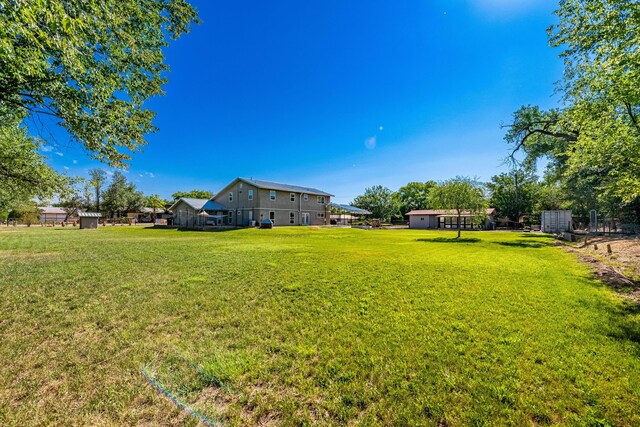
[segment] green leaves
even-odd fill
[[[40,0],[32,2],[6,2],[0,12],[0,105],[6,104],[30,114],[44,114],[56,116],[73,139],[86,147],[93,156],[115,167],[121,167],[146,143],[145,135],[156,130],[152,123],[154,113],[144,108],[143,104],[152,96],[163,94],[162,85],[167,82],[163,74],[167,69],[162,50],[169,40],[189,31],[190,24],[197,21],[195,9],[183,0],[136,0],[64,2],[57,0]]]

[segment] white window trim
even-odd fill
[[[290,200],[291,202],[295,202],[295,193],[290,193]]]
[[[270,190],[270,199],[271,201],[275,201],[277,196],[277,192],[274,190]]]
[[[289,215],[289,220],[290,224],[295,224],[295,212],[290,212]]]
[[[231,192],[233,191],[229,192],[229,201],[232,202],[233,200],[233,192]]]
[[[249,189],[247,195],[248,193],[248,200],[253,200],[253,190],[251,189]]]
[[[309,196],[307,195],[309,194],[305,193],[303,195],[303,199],[306,201],[308,201]]]

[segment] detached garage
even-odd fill
[[[78,212],[80,229],[94,229],[98,228],[98,222],[101,217],[101,213],[91,212]]]

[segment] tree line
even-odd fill
[[[77,181],[49,167],[42,149],[48,142],[26,125],[28,119],[55,123],[93,157],[114,168],[125,168],[132,156],[146,144],[145,136],[157,130],[153,124],[154,112],[144,107],[148,98],[162,94],[168,67],[162,52],[171,40],[185,34],[198,19],[195,9],[185,0],[115,2],[109,9],[97,0],[78,2],[3,2],[0,6],[0,213],[18,209],[38,198],[71,198]],[[563,78],[553,90],[562,97],[561,107],[547,110],[534,105],[523,105],[503,127],[509,150],[506,158],[513,170],[493,178],[485,187],[485,199],[513,222],[544,208],[569,208],[585,220],[592,209],[627,222],[640,223],[640,30],[640,8],[636,2],[625,0],[561,0],[555,12],[557,23],[548,29],[549,46],[557,50],[564,62]],[[369,188],[352,203],[368,208],[381,219],[401,215],[410,209],[434,207],[427,194],[438,185],[413,182],[395,192],[379,186]],[[136,192],[119,174],[113,197],[104,195],[108,208],[117,214],[139,202]],[[93,202],[96,209],[102,210],[97,192]],[[548,164],[543,171],[536,170],[541,159]],[[135,24],[120,18],[124,16],[136,16]]]
[[[540,179],[519,169],[493,176],[490,182],[483,182],[465,177],[459,177],[438,183],[432,180],[424,182],[411,182],[401,187],[395,192],[381,185],[366,188],[363,194],[356,197],[351,203],[354,206],[371,211],[373,216],[385,221],[404,220],[405,215],[412,210],[443,209],[455,209],[458,204],[465,210],[483,210],[488,207],[496,208],[497,216],[504,222],[514,226],[539,223],[540,214],[544,210],[567,209],[576,209],[588,216],[588,209],[580,211],[580,207],[564,196],[564,191],[558,186]],[[459,202],[455,197],[462,198]]]

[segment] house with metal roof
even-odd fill
[[[214,196],[213,201],[228,208],[225,225],[244,226],[249,226],[268,218],[277,226],[324,225],[328,225],[330,218],[330,199],[334,195],[315,188],[239,177],[234,180]]]
[[[409,218],[409,228],[422,229],[482,229],[489,230],[495,228],[495,220],[496,208],[488,208],[485,213],[486,215],[482,223],[478,224],[475,215],[468,211],[461,212],[460,224],[458,224],[458,213],[454,210],[412,210],[406,214]]]
[[[181,227],[192,227],[215,226],[225,225],[224,221],[227,216],[228,209],[224,206],[212,200],[206,199],[184,198],[179,198],[169,209],[173,214],[173,225]]]

